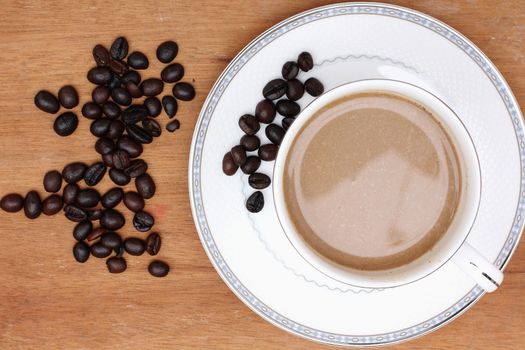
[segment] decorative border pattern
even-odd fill
[[[496,266],[503,269],[515,249],[524,226],[525,210],[525,154],[524,124],[523,118],[510,89],[499,72],[486,56],[466,38],[447,25],[429,16],[410,9],[390,5],[367,3],[350,3],[325,6],[302,13],[288,19],[269,29],[254,40],[238,54],[225,70],[212,89],[201,112],[194,135],[190,161],[190,193],[195,221],[204,247],[210,259],[223,279],[236,295],[247,305],[270,322],[294,334],[319,342],[343,346],[365,346],[382,345],[398,342],[420,336],[450,321],[475,302],[483,295],[483,291],[478,285],[446,311],[420,324],[395,332],[365,336],[357,336],[330,333],[306,327],[289,319],[269,308],[247,289],[233,273],[221,255],[210,232],[204,210],[200,185],[201,159],[206,132],[213,112],[225,89],[238,72],[258,51],[277,38],[295,28],[320,19],[342,15],[355,14],[372,14],[396,18],[420,25],[435,32],[448,40],[467,54],[485,73],[499,93],[506,107],[514,126],[522,165],[520,197],[514,223],[506,241],[495,262]]]

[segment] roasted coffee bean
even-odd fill
[[[67,219],[74,222],[80,222],[85,220],[88,218],[87,213],[87,212],[80,208],[76,206],[72,205],[68,205],[64,208],[64,212]]]
[[[196,93],[194,88],[191,84],[184,82],[179,82],[174,85],[172,91],[173,95],[178,99],[184,101],[190,101],[194,99]]]
[[[135,213],[133,220],[133,224],[136,230],[140,232],[145,232],[151,230],[155,222],[153,216],[152,217],[149,213],[142,211]]]
[[[95,144],[95,148],[96,152],[102,155],[104,155],[113,152],[115,149],[115,144],[112,139],[105,137],[101,137],[103,138],[98,139],[96,143]]]
[[[164,85],[163,81],[159,79],[155,78],[150,78],[143,81],[140,86],[144,96],[154,96],[158,95],[163,92]]]
[[[125,271],[127,267],[127,265],[125,259],[121,257],[112,257],[107,259],[106,264],[109,272],[112,273],[121,273]]]
[[[68,85],[61,87],[58,93],[58,97],[61,105],[65,108],[70,109],[76,107],[79,103],[79,98],[78,94],[76,90],[73,86],[69,85]]]
[[[126,38],[124,37],[118,37],[112,44],[110,50],[111,57],[116,60],[122,60],[127,56],[128,52],[128,42]]]
[[[274,119],[276,115],[276,108],[273,102],[265,99],[265,100],[260,101],[256,106],[255,115],[260,123],[264,123],[267,124],[271,123]]]
[[[78,125],[78,118],[75,113],[70,112],[66,112],[61,114],[56,118],[54,123],[53,128],[56,134],[63,137],[71,135],[77,129]]]
[[[136,125],[126,125],[126,130],[129,136],[136,141],[141,143],[144,144],[148,144],[152,142],[153,140],[152,136],[143,129],[143,128]]]
[[[139,85],[141,81],[141,78],[140,73],[136,72],[138,71],[129,70],[128,72],[124,74],[121,78],[121,82],[124,84],[127,84],[128,82],[132,82],[137,85]]]
[[[181,80],[184,75],[184,69],[182,65],[178,63],[174,63],[167,66],[161,71],[161,78],[164,82],[169,83],[174,83],[180,80]]]
[[[62,177],[61,173],[55,170],[53,170],[46,173],[43,180],[44,189],[48,192],[51,193],[56,193],[61,189],[62,185]]]
[[[128,82],[124,84],[126,89],[133,98],[139,98],[143,96],[142,91],[139,86],[140,85],[133,83],[135,82]]]
[[[102,110],[104,115],[108,118],[111,119],[116,119],[120,116],[122,112],[121,109],[117,103],[110,101],[106,101],[102,106]],[[122,88],[118,88],[113,91],[118,90]]]
[[[178,105],[176,99],[172,96],[167,95],[162,98],[162,104],[165,112],[171,120],[176,114],[178,109]]]
[[[255,135],[260,129],[260,125],[258,119],[254,116],[249,114],[245,114],[239,118],[239,126],[243,132],[244,132],[248,135]]]
[[[132,105],[124,110],[122,113],[122,120],[125,124],[130,125],[135,124],[142,121],[148,116],[148,112],[147,108],[143,105]]]
[[[173,41],[165,41],[159,45],[156,51],[156,55],[159,61],[163,63],[168,63],[172,61],[176,56],[178,52],[178,45]]]
[[[74,204],[76,201],[76,197],[80,189],[78,185],[74,183],[72,183],[65,186],[63,192],[63,197],[64,203],[69,204]]]
[[[149,272],[152,276],[161,278],[167,276],[167,273],[168,275],[170,269],[168,265],[164,262],[160,261],[154,261],[149,264],[148,269]]]
[[[107,133],[111,124],[112,120],[108,118],[98,118],[91,123],[90,127],[90,131],[94,136],[99,137],[104,137]]]
[[[111,70],[107,67],[95,67],[91,69],[90,69],[87,74],[87,79],[92,83],[96,85],[104,85],[109,83],[113,77],[113,74]]]
[[[90,249],[89,245],[82,241],[76,243],[73,248],[73,253],[74,257],[77,262],[83,263],[87,261],[90,255]]]
[[[285,133],[284,129],[279,126],[275,124],[271,124],[266,127],[265,132],[266,135],[269,140],[273,143],[277,145],[280,145],[284,137]]]
[[[125,219],[124,217],[120,212],[113,209],[108,209],[104,211],[103,211],[101,215],[100,222],[101,226],[102,226],[107,229],[113,231],[117,230],[123,227],[125,223]]]
[[[106,231],[104,228],[100,227],[94,229],[88,234],[86,239],[90,242],[99,239]]]
[[[166,125],[166,130],[171,133],[172,133],[179,129],[180,127],[180,123],[178,119],[174,119]]]
[[[104,258],[108,257],[111,253],[112,249],[105,246],[100,242],[97,242],[90,247],[91,253],[94,257],[99,258]]]
[[[117,144],[117,148],[123,150],[127,152],[131,158],[135,158],[141,155],[143,151],[143,146],[139,143],[132,139],[126,136],[122,136],[118,141]]]
[[[77,206],[81,207],[82,208],[92,208],[98,205],[98,204],[100,200],[100,194],[95,189],[91,189],[87,188],[89,189],[84,189],[80,190],[78,194],[77,193],[76,202]]]
[[[130,237],[125,239],[123,244],[126,251],[126,252],[130,254],[130,255],[139,256],[143,254],[146,248],[145,246],[145,242],[141,239],[134,237]]]
[[[314,78],[310,78],[304,83],[305,90],[307,93],[314,97],[320,96],[324,91],[324,87],[323,85],[318,79]]]
[[[111,139],[118,139],[122,135],[125,130],[125,125],[119,120],[112,120],[105,136]]]
[[[266,99],[273,100],[277,99],[281,97],[286,93],[287,89],[287,82],[282,79],[274,79],[267,83],[263,89],[263,95]]]
[[[276,107],[278,113],[285,117],[293,117],[297,116],[300,112],[300,107],[296,102],[285,99],[282,99],[277,102]]]
[[[136,159],[132,161],[131,161],[129,165],[124,171],[125,174],[132,178],[135,178],[141,175],[145,174],[148,168],[148,165],[144,160],[140,159]]]
[[[86,164],[79,162],[75,162],[69,164],[65,166],[62,172],[62,176],[64,180],[65,181],[69,184],[71,184],[75,183],[79,181],[83,178],[86,171],[88,167]]]
[[[288,129],[294,121],[296,119],[292,118],[284,118],[281,123],[284,130],[287,131]]]
[[[261,211],[263,209],[264,205],[264,197],[262,193],[263,192],[257,191],[250,196],[246,202],[246,206],[247,210],[253,213],[257,213]]]
[[[227,152],[224,156],[223,158],[222,167],[224,174],[228,175],[229,176],[234,175],[239,167],[235,162],[231,154],[231,152]]]
[[[87,186],[94,186],[96,185],[101,181],[105,174],[107,169],[104,163],[101,162],[97,162],[89,167],[86,171],[84,176],[84,180]]]
[[[144,106],[147,108],[149,116],[153,117],[157,117],[161,112],[162,111],[162,107],[161,103],[158,98],[154,97],[147,97],[144,102]]]
[[[260,158],[256,156],[248,156],[246,161],[244,165],[240,167],[244,174],[251,174],[256,172],[260,166],[261,162]]]
[[[109,68],[116,74],[121,75],[125,74],[129,69],[127,64],[125,62],[118,60],[111,60],[109,64]]]
[[[258,151],[258,155],[262,160],[267,161],[271,161],[275,160],[278,152],[278,146],[273,144],[267,144],[260,146],[260,147]]]
[[[115,257],[120,258],[124,255],[125,251],[124,245],[122,243],[121,245],[115,248],[114,249],[115,255],[116,253]]]
[[[298,58],[297,62],[299,67],[302,71],[307,72],[313,68],[313,59],[310,53],[306,52],[302,52],[298,57]]]
[[[128,106],[132,103],[132,98],[130,94],[125,88],[119,87],[114,89],[113,89],[111,94],[113,101],[122,106]]]
[[[139,212],[143,210],[145,206],[145,202],[143,198],[136,192],[130,191],[131,192],[127,192],[124,196],[124,203],[127,208],[131,211],[137,213],[135,212]]]
[[[82,110],[82,115],[87,118],[90,119],[96,119],[101,117],[102,115],[102,108],[97,104],[93,102],[88,102],[83,105]]]
[[[241,137],[240,141],[240,145],[244,147],[247,151],[254,151],[258,149],[260,145],[260,140],[257,136],[253,135],[245,135]]]
[[[101,203],[104,208],[109,209],[113,208],[119,204],[122,200],[124,196],[124,192],[121,187],[116,187],[111,189],[104,194],[101,199]]]
[[[63,207],[63,201],[62,197],[56,194],[53,194],[44,199],[42,206],[43,213],[48,216],[54,215],[58,213]]]
[[[157,255],[160,250],[161,244],[161,238],[159,234],[155,232],[154,232],[150,234],[149,234],[146,240],[146,251],[147,251],[149,255],[153,256]]]
[[[110,90],[116,89],[117,88],[122,87],[122,82],[120,78],[117,74],[113,74],[113,75],[110,81],[107,85]]]
[[[107,101],[111,93],[110,89],[105,86],[101,85],[94,88],[92,92],[92,100],[98,104],[100,105]]]
[[[98,66],[106,66],[109,64],[110,60],[110,55],[108,50],[103,46],[99,44],[93,48],[92,54],[97,65]]]
[[[149,118],[146,119],[142,121],[142,126],[145,131],[153,137],[158,137],[161,135],[162,131],[160,124],[153,119]]]
[[[304,85],[297,79],[293,79],[287,82],[288,86],[287,93],[286,91],[286,96],[289,100],[294,101],[296,101],[303,97],[304,93]]]
[[[122,244],[122,239],[119,234],[118,234],[114,232],[105,232],[101,237],[100,242],[106,247],[111,248],[109,249],[114,249],[118,247]]]
[[[78,241],[82,241],[86,239],[89,233],[93,230],[93,226],[91,222],[89,221],[82,221],[76,225],[73,231],[73,237]]]
[[[34,98],[34,102],[37,107],[43,111],[48,113],[53,114],[57,113],[60,107],[58,99],[51,93],[49,91],[41,90],[36,94]]]
[[[138,193],[145,199],[149,199],[153,197],[156,191],[156,187],[155,183],[149,174],[146,173],[139,176],[135,179],[135,186],[137,190]]]
[[[122,170],[130,166],[130,159],[129,155],[126,151],[122,150],[118,150],[113,153],[113,165],[116,169],[120,169]]]
[[[265,174],[259,173],[252,173],[249,177],[248,182],[251,187],[255,189],[262,189],[266,188],[271,184],[271,180],[269,176]]]
[[[141,52],[137,51],[135,51],[131,53],[127,59],[129,66],[135,69],[147,69],[149,65],[149,61],[145,54]]]
[[[113,168],[109,170],[109,175],[111,179],[116,185],[123,186],[127,185],[131,180],[129,176],[124,173],[124,171],[114,168]]]
[[[284,79],[289,80],[295,79],[299,72],[299,67],[297,63],[292,61],[288,61],[283,65],[282,70],[281,72]]]
[[[6,195],[1,199],[0,204],[0,208],[6,212],[13,213],[20,211],[24,206],[24,199],[20,194],[12,193],[7,195]]]
[[[96,221],[100,220],[101,214],[102,214],[102,210],[100,209],[95,209],[93,210],[86,210],[87,215],[87,219],[91,221]]]
[[[110,153],[102,155],[102,160],[107,167],[113,167],[113,152]]]
[[[239,145],[232,147],[232,148],[230,152],[233,159],[236,165],[241,166],[246,162],[246,151],[244,147],[240,145]]]

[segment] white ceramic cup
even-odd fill
[[[476,217],[480,200],[481,178],[478,159],[474,145],[465,127],[453,111],[442,101],[427,91],[408,83],[391,80],[376,79],[358,81],[343,85],[327,92],[315,100],[303,110],[288,130],[279,150],[274,170],[273,191],[275,204],[280,222],[289,240],[301,256],[315,268],[324,274],[344,283],[367,288],[389,288],[413,282],[430,274],[447,262],[451,260],[487,292],[494,291],[503,280],[503,273],[471,246],[467,241],[468,235]],[[333,101],[346,96],[366,92],[384,92],[396,94],[412,100],[428,109],[444,125],[453,141],[459,154],[462,173],[462,190],[459,205],[452,222],[447,231],[434,247],[412,262],[396,268],[380,271],[363,271],[339,265],[323,257],[310,247],[296,230],[286,207],[283,189],[283,183],[286,161],[291,146],[295,137],[309,119],[320,109]]]

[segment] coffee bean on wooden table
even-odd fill
[[[78,185],[74,183],[72,183],[65,186],[63,192],[63,197],[64,203],[69,204],[74,204],[76,201],[76,197],[80,189]]]
[[[165,41],[159,45],[156,51],[156,55],[158,60],[163,63],[170,63],[176,56],[178,52],[178,45],[173,41]]]
[[[254,116],[249,114],[245,114],[239,118],[239,122],[238,122],[240,129],[248,135],[255,135],[260,129],[260,125],[258,119]]]
[[[261,159],[265,161],[271,161],[275,160],[278,152],[278,146],[274,144],[266,144],[259,147],[258,154]]]
[[[27,193],[27,194],[24,201],[24,212],[26,217],[30,219],[35,219],[39,217],[42,212],[42,202],[38,192],[34,191],[31,191]]]
[[[137,85],[139,85],[141,81],[141,76],[139,72],[132,70],[130,70],[122,76],[121,81],[123,84],[127,84],[128,82],[132,82]]]
[[[129,66],[135,69],[147,69],[149,65],[149,61],[145,54],[143,53],[138,51],[134,51],[129,55],[127,59],[127,64],[128,62]]]
[[[261,211],[263,209],[264,205],[264,197],[262,193],[263,192],[257,191],[250,196],[246,202],[246,206],[247,210],[253,213],[257,213]]]
[[[130,255],[139,256],[143,254],[145,250],[145,242],[141,239],[134,237],[130,237],[125,239],[123,244],[126,251],[126,252],[130,254]]]
[[[150,230],[153,226],[155,222],[153,216],[148,213],[143,211],[138,211],[140,212],[135,213],[133,220],[133,224],[136,230],[140,232],[146,232]]]
[[[109,88],[105,86],[101,85],[102,86],[98,86],[93,89],[92,94],[92,100],[96,103],[100,105],[104,103],[109,99],[111,92]]]
[[[59,191],[61,189],[62,185],[62,177],[61,173],[55,170],[53,170],[46,173],[43,180],[43,184],[45,191],[51,193],[55,193]]]
[[[100,220],[101,227],[102,226],[107,229],[113,231],[117,230],[123,227],[125,223],[125,219],[123,215],[118,211],[113,209],[108,209],[103,211]]]
[[[102,160],[105,165],[110,168],[113,167],[113,152],[110,152],[110,153],[102,155]]]
[[[73,253],[74,257],[77,262],[83,263],[87,261],[90,255],[90,248],[88,244],[82,241],[78,241],[74,246],[73,249]]]
[[[114,74],[113,75],[110,81],[107,85],[110,90],[112,90],[122,86],[122,82],[119,76],[120,75]]]
[[[125,271],[127,267],[127,265],[125,259],[121,257],[112,257],[107,259],[106,264],[109,272],[112,273],[121,273]]]
[[[84,180],[87,186],[95,186],[101,181],[105,174],[107,169],[104,163],[100,162],[97,162],[90,166],[86,171],[84,175]]]
[[[241,166],[241,169],[243,173],[247,174],[251,174],[257,171],[260,166],[261,162],[260,158],[256,156],[248,156],[245,164]]]
[[[300,105],[295,102],[290,100],[284,99],[282,99],[277,102],[276,107],[278,113],[285,117],[293,117],[297,116],[300,112]]]
[[[142,90],[140,89],[139,85],[134,83],[135,82],[128,82],[126,83],[125,84],[125,88],[133,98],[139,98],[143,96]]]
[[[129,155],[126,151],[122,150],[118,150],[113,153],[112,158],[113,162],[113,166],[114,168],[122,170],[130,166],[130,159]]]
[[[53,128],[56,134],[63,137],[68,136],[74,133],[78,126],[78,118],[75,113],[71,112],[66,112],[61,114],[56,118],[54,123]]]
[[[120,116],[122,112],[121,109],[117,103],[111,101],[107,101],[102,105],[102,109],[103,113],[107,118],[112,119],[116,119]],[[122,88],[118,88],[113,91],[120,89]]]
[[[109,209],[113,208],[119,204],[122,200],[124,197],[124,192],[121,187],[116,187],[109,190],[103,195],[101,199],[101,203],[104,208]]]
[[[310,79],[306,80],[304,86],[307,93],[314,97],[320,96],[324,91],[324,87],[323,85],[318,79],[314,78],[308,78]]]
[[[123,186],[127,185],[131,180],[131,179],[124,171],[114,168],[113,168],[109,170],[109,175],[111,179],[116,185]]]
[[[131,158],[135,158],[141,155],[143,151],[143,147],[142,144],[126,136],[124,136],[119,139],[117,143],[117,147],[118,149],[126,151]]]
[[[280,98],[286,93],[287,89],[287,82],[282,79],[274,79],[267,83],[263,89],[263,96],[267,99],[271,100],[275,100]]]
[[[73,237],[78,241],[82,241],[86,239],[89,233],[93,230],[93,226],[91,222],[86,220],[81,222],[76,225],[73,231]]]
[[[156,187],[155,183],[149,174],[146,173],[139,176],[135,179],[135,186],[137,190],[138,193],[145,199],[149,199],[153,197],[156,191]]]
[[[118,138],[122,135],[125,130],[125,125],[119,120],[112,120],[105,136],[111,139],[116,139]]]
[[[108,118],[98,118],[91,123],[90,127],[90,131],[94,136],[98,137],[102,137],[106,135],[109,130],[112,120]]]
[[[112,248],[107,247],[102,244],[101,242],[98,242],[93,244],[90,248],[91,253],[94,257],[99,258],[105,258],[109,256],[112,252]]]
[[[139,142],[143,144],[148,144],[152,142],[154,138],[141,127],[136,125],[127,125],[126,128],[129,137],[130,137],[136,141]]]
[[[81,189],[77,195],[76,202],[77,206],[81,207],[82,208],[92,208],[96,206],[97,206],[100,201],[100,195],[97,190],[89,188],[85,189]]]
[[[82,110],[82,112],[81,110],[83,116],[89,119],[96,119],[101,117],[102,115],[102,108],[97,104],[93,102],[88,102],[83,105]]]
[[[246,162],[247,154],[246,156],[246,151],[244,147],[240,145],[239,145],[232,147],[232,148],[230,152],[232,157],[234,161],[237,166],[241,166]]]
[[[69,184],[75,183],[79,181],[83,178],[88,167],[85,163],[78,162],[74,162],[69,164],[65,166],[62,172],[62,176],[64,180],[65,181]]]
[[[74,205],[67,205],[64,209],[64,213],[67,219],[74,222],[80,222],[85,220],[89,217],[88,216],[86,211]]]
[[[116,146],[112,139],[107,137],[103,137],[99,139],[98,139],[96,143],[95,144],[95,148],[96,152],[102,155],[104,155],[112,152],[115,150]]]
[[[109,64],[109,68],[116,74],[121,75],[125,74],[129,69],[128,65],[124,62],[119,60],[111,60]]]
[[[62,197],[56,194],[53,194],[44,199],[42,206],[43,213],[48,216],[54,215],[61,211],[63,207],[63,201]]]
[[[276,115],[276,108],[272,101],[266,100],[267,99],[260,101],[256,106],[255,115],[260,123],[264,123],[267,124],[271,123],[274,119]]]
[[[106,232],[101,236],[100,241],[103,245],[111,249],[115,249],[116,248],[122,244],[122,239],[118,233],[114,232]]]
[[[172,133],[179,129],[180,127],[180,123],[178,119],[174,119],[166,125],[166,130],[171,133]]]
[[[235,162],[231,154],[231,152],[227,152],[224,156],[223,158],[222,167],[224,174],[228,175],[229,176],[234,175],[239,167]]]
[[[244,147],[247,151],[254,151],[258,149],[260,145],[260,140],[257,136],[253,135],[245,135],[241,137],[240,141],[240,145]]]
[[[182,65],[178,63],[174,63],[165,67],[161,72],[161,78],[164,82],[169,83],[174,83],[180,80],[181,80],[184,75],[184,69]]]
[[[137,192],[131,191],[127,192],[124,196],[124,203],[127,208],[131,211],[136,213],[141,211],[143,210],[145,206],[145,202],[141,195],[140,196]]]
[[[297,63],[292,61],[288,61],[283,65],[282,70],[281,72],[284,79],[289,80],[295,79],[299,72],[299,67]]]
[[[280,145],[284,137],[285,133],[284,129],[279,126],[275,124],[271,124],[266,127],[265,132],[266,135],[271,142],[277,145]]]
[[[165,112],[171,120],[176,114],[178,109],[178,105],[176,99],[172,96],[167,95],[162,98],[162,104]]]
[[[75,107],[79,104],[79,98],[78,94],[76,90],[73,86],[69,85],[66,85],[59,89],[58,96],[60,103],[64,108],[71,109]]]
[[[104,85],[109,83],[113,77],[113,74],[111,70],[107,67],[95,67],[91,69],[90,69],[87,74],[87,79],[92,83],[96,85]]]
[[[87,236],[87,240],[90,242],[99,239],[104,233],[105,235],[106,231],[104,228],[100,227],[93,229]]]
[[[142,126],[145,131],[153,137],[157,137],[161,136],[162,130],[162,129],[159,123],[153,119],[149,118],[146,119],[142,121]]]
[[[59,100],[51,93],[45,90],[41,90],[35,95],[34,102],[37,107],[41,110],[48,113],[53,114],[57,113],[60,107]]]
[[[286,96],[289,100],[294,101],[296,101],[303,97],[304,93],[304,86],[301,81],[297,79],[293,79],[287,82],[288,86],[287,93],[286,91]]]
[[[140,86],[144,96],[155,96],[161,94],[163,90],[164,86],[164,85],[163,81],[157,78],[150,78],[143,81],[142,82]]]
[[[282,126],[285,131],[289,130],[288,129],[294,121],[296,119],[292,118],[284,118],[281,123]]]
[[[92,53],[97,66],[107,66],[111,60],[109,52],[103,45],[98,44],[93,48]]]
[[[255,189],[262,189],[266,188],[271,184],[271,180],[269,176],[265,174],[259,173],[254,173],[249,176],[249,177],[248,181],[250,186]]]
[[[102,210],[100,209],[93,209],[91,210],[85,210],[87,214],[87,219],[91,221],[96,221],[100,220],[101,214],[102,214]]]
[[[299,54],[297,62],[299,67],[302,71],[307,72],[313,68],[313,59],[310,53],[306,52],[301,52],[303,53]]]
[[[189,101],[193,100],[196,94],[194,88],[191,84],[184,82],[179,82],[174,85],[172,91],[173,95],[178,99],[184,101]]]
[[[112,90],[111,95],[112,99],[118,104],[122,106],[127,106],[131,105],[132,99],[131,95],[130,94],[125,88],[119,87]]]
[[[164,262],[160,261],[157,260],[150,263],[148,267],[148,270],[151,275],[155,277],[164,277],[168,274],[170,269],[168,265]]]
[[[124,37],[119,37],[115,39],[115,40],[112,44],[110,50],[111,57],[116,60],[122,60],[127,56],[129,47],[127,39]]]
[[[162,107],[161,103],[158,98],[154,97],[147,97],[144,102],[144,106],[147,108],[149,116],[153,117],[157,117],[161,112],[162,111]]]
[[[13,213],[20,211],[24,206],[24,198],[19,194],[13,193],[5,195],[1,200],[0,203],[0,208],[6,212]]]
[[[157,255],[160,250],[161,244],[161,238],[159,234],[155,232],[154,232],[150,234],[149,234],[146,240],[146,251],[147,251],[149,255],[153,256]]]

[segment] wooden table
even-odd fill
[[[49,169],[62,169],[64,164],[77,160],[92,162],[98,158],[91,146],[94,140],[88,131],[89,122],[83,118],[74,137],[60,138],[52,132],[53,117],[37,110],[33,104],[33,95],[41,88],[57,91],[63,84],[72,83],[78,88],[83,102],[88,100],[91,87],[84,76],[92,65],[91,48],[98,43],[109,45],[118,34],[128,36],[132,50],[140,48],[150,56],[151,68],[146,75],[158,76],[160,65],[154,58],[154,49],[162,40],[175,39],[181,47],[177,60],[186,66],[186,80],[193,80],[198,93],[196,101],[181,104],[179,111],[182,128],[174,134],[166,134],[144,152],[158,186],[158,195],[148,202],[148,208],[157,218],[157,228],[165,238],[160,256],[171,264],[173,270],[166,279],[153,279],[146,271],[150,257],[129,258],[127,272],[118,276],[107,273],[104,261],[91,258],[84,266],[74,262],[71,254],[73,225],[60,216],[29,221],[20,214],[0,214],[0,349],[315,349],[328,348],[292,336],[265,322],[241,303],[219,278],[202,249],[191,217],[187,187],[187,162],[193,128],[205,96],[220,73],[239,50],[262,31],[293,14],[328,3],[324,1],[169,1],[92,1],[76,2],[70,1],[4,1],[0,10],[0,155],[0,194],[13,191],[24,193],[31,189],[42,191],[42,177]],[[497,293],[485,297],[463,316],[443,329],[417,340],[394,347],[398,349],[523,349],[525,345],[525,245],[521,244],[507,269],[504,285]],[[428,13],[458,29],[476,43],[495,63],[505,76],[521,104],[525,106],[525,2],[517,0],[499,4],[493,1],[395,1],[400,4]],[[103,190],[111,185],[106,179]]]

